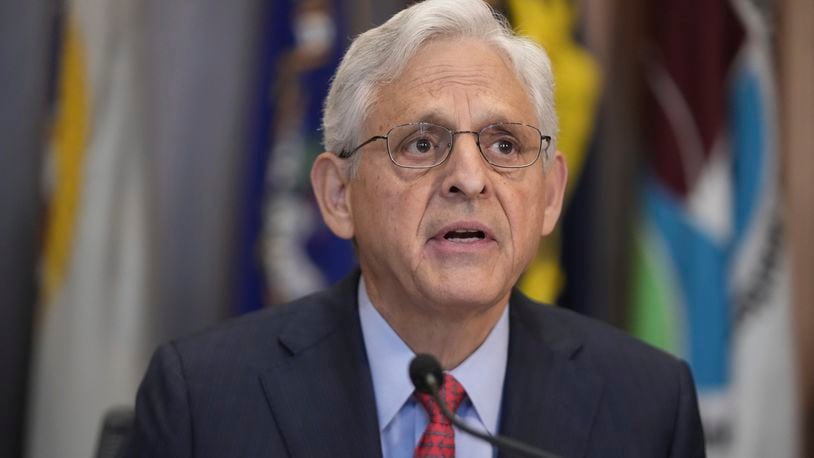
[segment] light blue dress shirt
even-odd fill
[[[367,294],[363,279],[360,278],[358,293],[359,312],[364,341],[370,366],[376,402],[382,449],[384,458],[411,458],[428,422],[428,416],[425,410],[412,395],[414,390],[408,374],[408,366],[415,354],[401,339],[372,304]],[[480,347],[462,363],[450,372],[463,386],[469,396],[457,410],[458,416],[475,428],[494,434],[498,430],[503,387],[507,361],[509,337],[508,305],[497,323]],[[496,454],[490,445],[455,428],[456,456],[470,458],[493,458]]]

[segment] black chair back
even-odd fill
[[[124,450],[133,427],[134,413],[133,409],[129,407],[116,407],[109,410],[104,416],[97,449],[96,458],[117,458],[121,456]]]

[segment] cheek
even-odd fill
[[[359,228],[357,232],[366,233],[368,238],[373,237],[380,240],[392,240],[388,244],[399,244],[406,237],[412,238],[418,230],[426,204],[426,191],[416,183],[406,183],[396,177],[390,176],[385,173],[377,173],[358,182],[354,195],[354,217]]]
[[[530,252],[529,256],[533,256],[536,251],[535,247],[539,243],[544,222],[544,216],[543,207],[544,197],[542,193],[538,192],[529,192],[526,190],[515,192],[512,198],[513,205],[507,209],[509,222],[514,240],[515,249],[518,250],[517,254],[524,258]]]

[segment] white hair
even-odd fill
[[[379,87],[398,78],[407,63],[422,46],[433,40],[444,39],[469,38],[481,40],[492,46],[508,59],[520,82],[524,84],[537,115],[540,127],[544,135],[556,136],[558,123],[554,105],[553,80],[550,61],[545,51],[532,40],[517,36],[511,29],[506,19],[481,0],[427,0],[400,11],[383,24],[360,35],[355,39],[344,56],[333,79],[324,107],[323,128],[325,150],[336,153],[349,152],[361,141],[361,128],[374,101]],[[549,154],[554,148],[553,143],[549,148]]]

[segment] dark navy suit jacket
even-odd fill
[[[157,350],[137,395],[135,429],[128,452],[131,457],[314,457],[353,458],[382,456],[374,395],[357,309],[358,272],[328,290],[240,318],[203,333],[169,343]],[[562,309],[540,305],[515,291],[510,300],[510,341],[499,432],[565,457],[704,457],[703,437],[693,382],[686,363],[643,344],[613,328]]]

